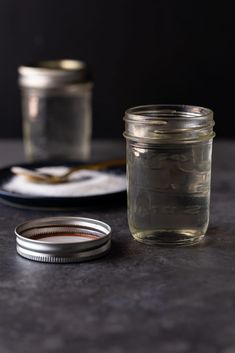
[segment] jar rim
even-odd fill
[[[124,119],[134,121],[151,121],[157,119],[165,118],[167,117],[172,119],[177,118],[177,119],[182,118],[204,118],[208,120],[213,120],[213,112],[211,109],[193,105],[169,104],[154,104],[152,105],[142,105],[133,107],[126,110]]]
[[[213,115],[213,111],[207,108],[196,106],[186,105],[160,104],[158,105],[147,105],[134,107],[127,110],[124,117],[125,123],[125,129],[124,136],[128,139],[134,140],[145,143],[149,142],[154,143],[186,143],[212,139],[215,135],[213,128],[214,124]]]

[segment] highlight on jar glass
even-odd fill
[[[130,231],[135,239],[141,242],[152,245],[166,245],[170,244],[181,245],[192,245],[198,243],[204,236],[207,230],[209,221],[210,192],[212,145],[214,135],[213,128],[214,124],[213,113],[210,109],[195,106],[179,105],[151,105],[131,108],[125,112],[125,134],[127,146],[128,209],[128,220]]]
[[[92,125],[92,110],[91,106],[92,92],[93,85],[89,78],[86,62],[74,60],[56,60],[54,61],[45,61],[34,64],[19,67],[19,84],[21,89],[22,105],[23,127],[23,135],[25,154],[29,161],[48,160],[88,160],[90,153],[90,144]]]

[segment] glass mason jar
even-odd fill
[[[60,60],[56,61],[50,61],[40,62],[34,65],[24,66],[19,67],[19,84],[21,88],[23,124],[23,135],[26,158],[31,161],[46,160],[85,160],[89,158],[90,150],[90,146],[92,115],[91,103],[92,93],[92,84],[88,78],[86,63],[74,60]]]
[[[125,135],[127,142],[128,205],[128,219],[130,231],[135,239],[143,243],[165,245],[169,244],[184,245],[189,245],[199,242],[207,231],[209,219],[210,190],[212,143],[214,135],[213,129],[214,123],[212,111],[202,107],[179,105],[153,105],[135,107],[125,111]]]

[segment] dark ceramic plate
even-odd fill
[[[122,191],[94,195],[88,196],[62,197],[52,196],[54,197],[36,196],[22,194],[10,191],[4,189],[4,185],[13,175],[11,171],[12,165],[4,168],[0,169],[0,198],[2,201],[15,206],[42,208],[65,209],[72,209],[80,207],[99,207],[108,205],[111,207],[121,203],[125,202],[126,198],[126,190]],[[50,166],[71,166],[80,165],[82,163],[74,162],[69,163],[52,163],[48,164],[44,163],[30,163],[18,164],[19,166],[31,169]],[[117,175],[125,175],[125,165],[121,166],[112,166],[104,170],[108,172]]]

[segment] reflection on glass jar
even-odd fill
[[[86,66],[83,62],[72,60],[63,60],[59,61],[53,61],[43,62],[30,66],[23,66],[19,68],[19,83],[21,87],[24,143],[26,156],[30,161],[45,160],[51,159],[58,160],[85,160],[89,158],[90,150],[90,146],[92,115],[91,103],[92,95],[92,83],[88,80]]]
[[[213,112],[204,108],[188,106],[145,106],[129,109],[125,116],[126,125],[125,136],[127,140],[128,199],[128,218],[130,230],[135,239],[148,244],[171,244],[188,245],[196,243],[205,235],[208,226],[209,218],[211,161],[213,130]]]

